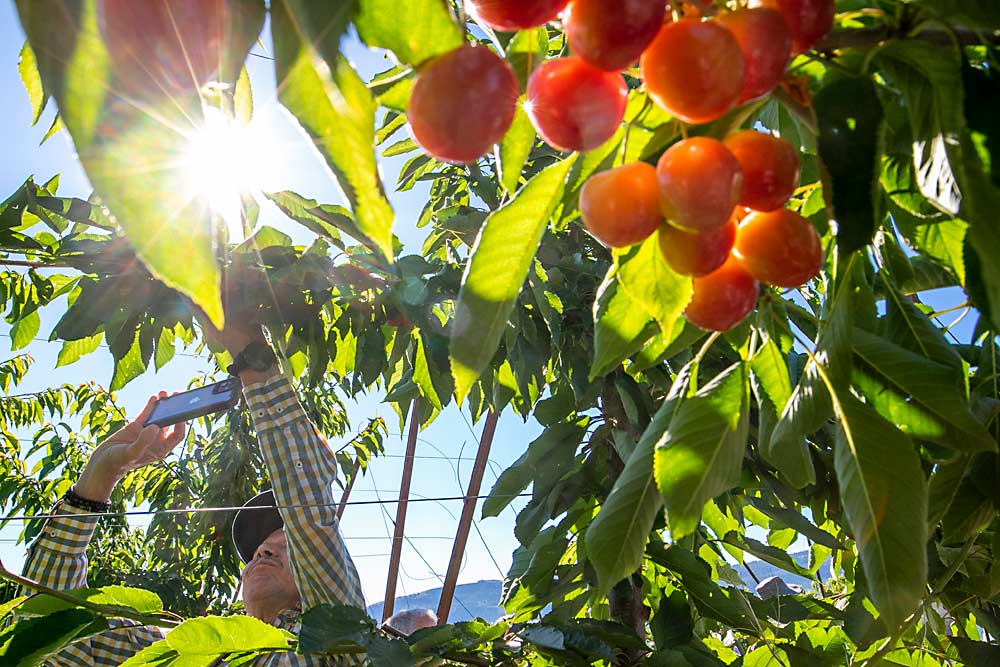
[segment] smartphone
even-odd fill
[[[241,391],[241,384],[238,378],[233,377],[219,382],[194,389],[158,400],[144,426],[153,425],[164,427],[186,421],[232,408],[238,403]]]

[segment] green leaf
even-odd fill
[[[996,4],[979,0],[917,0],[916,4],[928,9],[942,19],[951,23],[962,24],[980,30],[1000,30],[1000,8]]]
[[[775,406],[785,406],[790,399],[792,390],[786,360],[780,349],[773,339],[768,338],[758,349],[751,360],[750,367],[752,372],[757,379],[767,396]]]
[[[545,467],[546,462],[550,462],[558,452],[576,451],[586,431],[589,419],[584,418],[571,422],[562,422],[549,427],[540,436],[530,443],[524,454],[500,475],[483,504],[481,518],[498,516],[538,475],[548,472]]]
[[[698,526],[703,504],[739,483],[746,444],[749,412],[747,378],[743,364],[735,364],[714,379],[676,409],[668,429],[657,442],[654,463],[656,483],[664,499],[672,537],[676,540],[692,533]]]
[[[794,509],[778,507],[767,503],[759,498],[751,498],[750,501],[752,505],[773,520],[790,528],[812,541],[833,549],[841,550],[847,548],[836,537],[812,524],[804,515]],[[772,529],[775,524],[771,523]]]
[[[415,330],[411,333],[414,340],[413,381],[420,390],[420,395],[426,399],[438,410],[442,410],[442,403],[435,388],[432,380],[426,352],[424,347],[423,338],[420,333]]]
[[[71,595],[85,601],[95,604],[129,610],[143,614],[158,612],[163,610],[164,606],[159,596],[147,590],[117,586],[98,587],[66,591]],[[66,609],[83,609],[67,601],[44,594],[36,594],[29,598],[19,609],[19,613],[42,616]]]
[[[904,297],[890,288],[887,292],[885,321],[886,325],[885,338],[904,348],[929,360],[945,366],[951,370],[954,375],[964,375],[965,371],[962,359],[953,346],[949,344],[940,328],[909,299]]]
[[[235,85],[233,96],[234,115],[237,122],[245,126],[251,122],[254,108],[251,83],[247,69],[243,67]]]
[[[98,348],[103,337],[103,333],[99,333],[92,336],[76,340],[65,341],[58,355],[56,364],[56,368],[74,363],[84,356],[93,352]]]
[[[954,636],[948,640],[956,648],[963,663],[970,667],[989,667],[1000,663],[1000,648],[995,644],[971,640],[962,637]]]
[[[248,650],[287,650],[289,646],[285,633],[280,629],[249,616],[233,616],[227,617],[207,616],[187,620],[169,631],[165,638],[168,645],[182,655],[215,655]]]
[[[340,43],[357,9],[358,0],[339,0],[335,3],[324,0],[284,0],[286,8],[292,18],[295,26],[303,40],[311,45],[330,66],[340,57]]]
[[[369,663],[372,667],[412,667],[414,660],[407,642],[401,639],[387,637],[379,635],[374,635],[367,648],[367,656]]]
[[[379,178],[374,147],[376,104],[364,83],[342,56],[331,64],[324,63],[299,35],[283,1],[273,3],[271,9],[272,34],[275,47],[275,65],[280,101],[296,118],[308,134],[331,170],[354,211],[358,229],[390,262],[393,258],[392,229],[393,215]]]
[[[391,50],[400,62],[416,66],[432,57],[448,52],[463,44],[462,31],[453,18],[444,0],[409,0],[403,4],[392,0],[358,0],[359,9],[355,22],[359,36],[369,47],[381,47]]]
[[[913,353],[882,338],[855,327],[851,337],[854,351],[879,375],[900,391],[909,396],[927,412],[933,413],[938,419],[918,420],[916,431],[909,432],[914,436],[933,440],[962,451],[996,450],[996,445],[984,427],[974,416],[965,397],[964,377],[945,366]],[[961,432],[947,438],[943,422],[948,422]],[[904,408],[913,409],[912,403],[906,401]],[[906,424],[894,421],[906,432]],[[879,397],[870,397],[876,403]]]
[[[362,653],[368,645],[370,637],[375,634],[375,626],[373,621],[363,610],[347,606],[335,606],[324,603],[306,611],[301,618],[302,625],[299,635],[299,653]]]
[[[11,330],[11,351],[22,349],[32,342],[38,333],[40,326],[40,317],[37,310],[32,310],[31,312],[19,318],[14,324]]]
[[[641,567],[647,539],[663,502],[663,496],[658,492],[653,472],[654,452],[666,433],[677,408],[687,391],[688,382],[687,369],[679,374],[672,387],[670,394],[655,414],[627,460],[624,469],[618,478],[596,516],[587,528],[585,542],[590,561],[597,572],[600,592],[605,593],[620,580],[629,576]]]
[[[683,311],[690,301],[693,291],[693,281],[689,278],[676,273],[666,264],[659,246],[658,234],[653,234],[640,244],[614,252],[620,286],[643,310],[659,324],[663,336],[669,338]]]
[[[132,343],[125,355],[115,359],[115,367],[112,381],[110,387],[110,391],[117,391],[134,379],[145,372],[152,351],[151,346],[147,348],[146,341],[141,335],[140,331],[136,330]]]
[[[179,664],[175,659],[180,655],[164,640],[161,640],[139,651],[123,662],[119,667],[156,667],[172,665],[176,665],[179,667],[184,667],[183,663]]]
[[[959,189],[960,177],[955,171],[962,168],[959,138],[965,127],[963,112],[963,97],[959,83],[961,79],[960,62],[957,49],[914,39],[898,39],[889,41],[877,52],[876,61],[882,68],[890,84],[902,94],[910,121],[912,135],[914,168],[920,192],[936,207],[951,216],[957,215],[961,207],[963,194]]]
[[[510,203],[494,212],[488,217],[472,249],[459,295],[450,346],[452,372],[455,379],[455,395],[460,403],[494,356],[512,309],[526,279],[530,266],[554,209],[562,194],[566,178],[575,158],[569,157],[550,166],[533,177]]]
[[[917,608],[924,596],[927,576],[927,487],[918,456],[908,437],[884,420],[871,408],[844,392],[839,396],[843,422],[836,441],[834,462],[844,511],[857,544],[867,578],[871,598],[889,627],[896,628]]]
[[[616,269],[612,266],[596,294],[593,307],[594,315],[594,355],[589,374],[589,379],[600,377],[610,372],[627,358],[638,352],[657,332],[657,326],[648,315],[621,287],[616,276]]]
[[[849,338],[852,303],[850,296],[852,289],[850,280],[845,278],[833,298],[827,301],[828,314],[819,332],[815,353],[806,363],[799,380],[785,406],[776,406],[781,412],[771,437],[759,447],[762,457],[777,468],[784,477],[797,489],[815,483],[815,470],[806,437],[824,424],[833,412],[828,393],[816,365],[821,364],[828,377],[835,383],[846,383],[844,372],[850,359]]]
[[[520,182],[521,172],[530,154],[535,142],[535,131],[523,107],[524,97],[518,100],[514,119],[511,126],[500,143],[499,161],[501,176],[501,183],[507,192],[511,194],[515,193]]]
[[[682,546],[676,543],[665,549],[656,549],[649,554],[652,559],[675,574],[680,580],[690,599],[702,615],[718,620],[734,629],[738,629],[754,633],[759,624],[753,616],[752,609],[743,601],[730,597],[724,589],[712,579],[711,569],[706,562]]]
[[[67,609],[45,616],[17,621],[0,632],[0,664],[12,667],[31,667],[41,663],[59,652],[72,642],[108,630],[108,622],[91,612],[78,609]]]
[[[841,78],[823,87],[813,99],[818,125],[818,152],[830,180],[824,180],[824,188],[831,187],[833,192],[826,194],[832,202],[839,251],[845,256],[868,245],[881,221],[881,195],[878,178],[881,166],[879,138],[883,115],[881,104],[873,83],[867,78]]]
[[[18,63],[18,70],[23,84],[28,95],[32,110],[32,126],[36,125],[45,107],[47,99],[38,70],[36,59],[29,43],[25,42],[20,53]]]

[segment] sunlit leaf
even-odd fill
[[[925,594],[927,571],[926,538],[927,487],[917,454],[908,438],[871,409],[845,392],[839,398],[845,422],[838,433],[835,450],[835,465],[844,510],[858,546],[867,577],[871,598],[890,627],[896,627],[915,610]]]
[[[556,204],[561,196],[567,174],[574,161],[572,157],[551,165],[531,179],[511,202],[488,217],[472,250],[459,295],[450,347],[456,397],[461,401],[494,355],[516,299],[524,283],[532,261]]]
[[[368,89],[344,58],[339,58],[331,65],[324,63],[302,38],[287,13],[284,2],[275,2],[271,9],[272,34],[275,46],[275,62],[280,102],[292,113],[307,132],[339,183],[354,211],[358,228],[390,262],[393,258],[392,231],[393,214],[383,191],[377,168],[374,147],[376,105]]]
[[[748,417],[746,372],[738,363],[722,373],[677,407],[667,430],[657,442],[654,463],[656,483],[663,496],[672,536],[677,539],[692,533],[698,525],[703,505],[714,497],[738,484],[747,437]]]
[[[444,0],[409,0],[403,4],[393,0],[357,0],[358,10],[355,25],[362,40],[371,47],[382,47],[391,50],[402,63],[417,65],[430,58],[447,52],[461,45],[463,41],[461,29],[453,18]]]

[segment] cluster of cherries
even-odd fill
[[[546,60],[529,74],[524,109],[542,140],[560,151],[589,151],[610,140],[624,119],[629,87],[621,72],[639,62],[639,75],[650,98],[675,118],[692,125],[711,122],[741,104],[767,95],[781,80],[792,55],[809,49],[832,28],[835,0],[752,0],[753,6],[702,19],[698,10],[684,3],[685,17],[671,18],[665,0],[466,0],[472,16],[499,32],[534,28],[561,17],[571,56]],[[705,137],[686,138],[667,149],[656,167],[639,161],[591,176],[581,191],[580,208],[585,225],[594,236],[610,247],[630,246],[657,232],[664,259],[676,272],[694,277],[694,296],[685,314],[692,323],[719,332],[737,325],[755,306],[759,281],[782,287],[800,287],[818,274],[823,260],[819,235],[807,220],[783,208],[798,184],[798,156],[788,141],[762,133],[744,130],[721,141]],[[513,68],[488,47],[466,44],[422,66],[414,84],[407,115],[414,138],[431,156],[452,163],[470,163],[488,153],[511,128],[520,88]]]

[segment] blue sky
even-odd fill
[[[54,115],[50,107],[36,127],[30,127],[31,109],[17,72],[18,54],[24,39],[12,2],[0,3],[0,141],[7,158],[0,162],[0,201],[12,192],[31,174],[40,182],[61,173],[60,194],[85,198],[91,190],[65,131],[39,145]],[[249,57],[248,66],[254,91],[255,119],[277,148],[277,155],[269,158],[267,190],[289,189],[325,203],[344,203],[342,195],[302,133],[274,99],[274,76],[268,56],[269,39],[264,31],[265,49],[253,49],[263,57]],[[440,416],[422,435],[416,454],[429,457],[416,460],[411,498],[463,495],[482,424],[470,425],[468,418],[453,407]],[[447,566],[461,502],[410,504],[406,532],[414,541],[404,547],[397,596],[436,587]],[[388,517],[376,506],[347,508],[342,530],[360,571],[368,603],[383,599],[395,506],[387,504]],[[349,415],[355,428],[376,414],[386,417],[394,434],[386,441],[388,457],[376,461],[351,495],[356,500],[397,497],[404,444],[393,410],[380,402],[381,396],[371,395],[350,406]],[[55,361],[61,344],[38,340],[26,348],[36,361],[18,393],[63,383],[94,382],[109,385],[113,368],[110,354],[104,347],[71,366],[55,369]],[[500,517],[479,522],[482,539],[473,530],[459,583],[501,578],[499,570],[506,571],[515,542],[512,533],[515,512],[509,509]],[[161,373],[148,372],[119,392],[119,401],[133,415],[158,389],[177,390],[186,386],[189,378],[210,367],[205,359],[178,355]],[[534,421],[526,425],[508,410],[500,420],[483,489],[489,491],[498,473],[518,457],[541,429]],[[424,232],[414,226],[427,190],[418,187],[408,193],[390,196],[396,215],[395,232],[409,248],[418,248]],[[363,77],[386,68],[389,63],[381,53],[369,51],[351,36],[344,48]],[[0,557],[8,567],[21,567],[24,547],[7,542],[15,537],[20,527],[8,526],[0,532]],[[297,227],[285,224],[276,208],[265,203],[260,222],[283,229],[298,240],[306,240]],[[380,162],[387,187],[393,184],[403,160],[399,158]],[[58,307],[42,314],[41,340],[47,338],[59,315]],[[9,357],[6,346],[0,350],[0,360]],[[149,519],[138,516],[135,525],[145,525]]]

